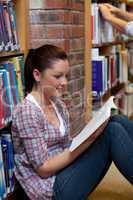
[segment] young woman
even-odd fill
[[[109,4],[99,4],[99,8],[102,14],[103,18],[113,25],[113,26],[121,32],[126,34],[130,36],[133,36],[133,13],[130,13],[119,8],[113,6]]]
[[[99,130],[103,132],[94,143],[89,147],[89,142],[87,140],[71,153],[68,148],[71,141],[69,126],[69,116],[64,103],[60,99],[61,94],[64,92],[67,86],[67,77],[70,67],[66,53],[61,49],[52,45],[45,45],[34,50],[30,50],[25,63],[25,88],[27,95],[21,104],[16,107],[13,113],[12,124],[12,128],[15,156],[15,176],[31,200],[69,200],[85,200],[104,176],[113,160],[116,165],[123,175],[133,184],[133,136],[132,132],[133,128],[133,123],[129,121],[126,117],[118,116],[112,117],[103,131],[104,126]]]

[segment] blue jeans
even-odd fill
[[[77,159],[71,164],[58,173],[55,181],[54,188],[53,200],[85,200],[91,192],[92,192],[102,179],[108,170],[111,163],[113,161],[119,170],[128,180],[133,185],[133,122],[129,121],[127,117],[120,115],[118,115],[111,118],[109,122],[102,135]]]

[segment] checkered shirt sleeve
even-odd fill
[[[16,126],[17,131],[20,135],[18,136],[20,137],[22,142],[27,156],[31,164],[33,165],[34,169],[35,169],[42,165],[47,158],[48,157],[47,152],[47,145],[44,139],[44,135],[43,124],[41,118],[41,117],[35,108],[33,110],[33,107],[29,106],[25,106],[21,108],[17,114],[16,116],[14,112],[14,114],[13,121],[12,119],[14,125]],[[14,126],[14,130],[15,132],[15,128]]]
[[[130,23],[129,21],[125,27],[125,30],[126,34],[132,37],[133,35],[133,21],[130,21]]]

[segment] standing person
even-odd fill
[[[12,118],[12,129],[15,158],[15,176],[31,200],[85,200],[87,197],[95,188],[106,173],[112,161],[112,159],[123,175],[133,184],[133,136],[132,132],[133,128],[133,123],[129,121],[126,117],[120,116],[116,116],[110,119],[107,126],[105,124],[98,130],[103,132],[89,148],[89,141],[87,140],[72,152],[69,151],[69,147],[71,143],[69,124],[69,116],[65,104],[61,101],[60,97],[67,86],[67,77],[70,68],[66,53],[61,49],[52,45],[45,45],[29,51],[25,64],[25,88],[27,95],[23,101],[14,110]]]
[[[99,4],[99,8],[101,13],[102,13],[103,18],[113,25],[115,28],[121,32],[126,34],[130,36],[133,36],[133,13],[130,13],[121,9],[116,7],[109,4],[103,3],[104,4]]]

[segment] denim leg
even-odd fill
[[[87,150],[77,159],[70,165],[58,173],[55,181],[54,190],[54,195],[53,199],[56,200],[85,200],[90,192],[94,189],[103,177],[107,171],[111,163],[111,158],[109,152],[109,140],[106,132],[99,137]]]
[[[111,121],[119,123],[126,129],[127,133],[131,138],[133,141],[133,121],[129,120],[127,116],[123,115],[115,115],[111,117],[110,121]]]
[[[128,120],[127,118],[121,117],[123,119],[118,118],[108,124],[113,127],[109,130],[111,145],[111,151],[112,159],[117,167],[124,176],[133,184],[133,130],[133,123]]]
[[[121,120],[117,118],[117,119],[110,121],[108,125],[105,129],[103,134],[75,161],[70,165],[58,173],[56,179],[54,187],[54,195],[53,199],[56,200],[85,200],[88,195],[94,189],[105,174],[109,167],[112,159],[115,163],[118,168],[127,179],[133,184],[133,141],[128,133],[130,129],[128,128],[133,125],[131,125],[127,128],[124,127],[126,123],[124,120],[124,124],[120,124]]]

